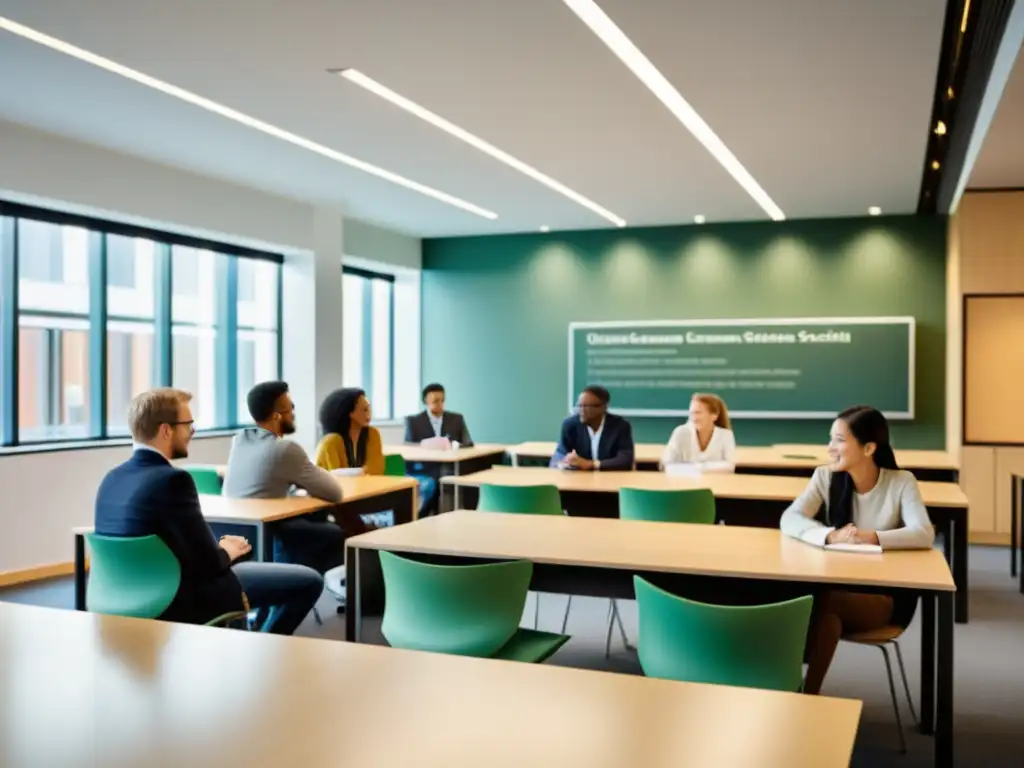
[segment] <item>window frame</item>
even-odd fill
[[[388,377],[388,417],[379,421],[388,422],[397,420],[396,409],[395,382],[395,275],[351,265],[342,264],[342,276],[347,275],[364,279],[370,283],[374,280],[388,284],[388,310],[389,318],[388,351],[389,362]],[[364,380],[359,385],[372,399],[373,391],[373,310],[372,291],[367,289],[363,292],[362,319],[362,360],[361,365]]]
[[[172,246],[177,245],[226,255],[227,268],[218,280],[219,304],[225,304],[223,316],[218,317],[215,410],[218,422],[196,434],[213,434],[239,429],[237,381],[237,308],[239,259],[255,259],[276,264],[276,291],[277,377],[281,377],[283,342],[283,255],[160,230],[87,216],[57,211],[0,199],[0,455],[18,452],[20,446],[30,451],[72,449],[125,442],[123,431],[111,436],[108,414],[108,325],[124,320],[153,324],[154,386],[171,386],[173,370],[172,311]],[[22,309],[19,305],[19,218],[55,225],[79,227],[88,231],[88,266],[89,310],[82,318],[88,322],[89,415],[87,436],[42,440],[22,440],[19,431],[19,323],[21,316],[59,316],[63,313]],[[108,290],[110,286],[108,236],[145,239],[154,243],[155,300],[153,318],[128,318],[108,313]]]

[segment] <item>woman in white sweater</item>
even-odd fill
[[[735,456],[736,446],[726,405],[721,398],[710,394],[695,393],[691,399],[688,421],[674,430],[664,451],[660,463],[663,468],[678,464],[696,464],[702,472],[733,472],[735,468]]]
[[[887,420],[878,410],[865,406],[857,406],[842,412],[832,424],[829,448],[829,465],[817,468],[807,488],[781,516],[781,529],[785,534],[819,546],[836,543],[878,544],[884,549],[926,549],[932,547],[934,532],[914,476],[898,469],[890,442]],[[888,595],[832,590],[820,596],[808,638],[808,669],[804,686],[805,693],[818,694],[841,636],[850,632],[863,632],[909,621],[916,604],[916,597],[895,599]]]

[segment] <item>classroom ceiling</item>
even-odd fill
[[[0,0],[0,15],[331,148],[364,160],[497,213],[497,220],[482,218],[310,152],[0,29],[0,118],[299,199],[340,205],[352,215],[419,236],[612,227],[613,223],[326,70],[351,66],[491,143],[636,225],[680,224],[702,214],[710,222],[768,218],[764,211],[561,0],[174,0]],[[600,0],[600,5],[699,113],[789,218],[865,215],[871,205],[889,213],[912,213],[917,206],[946,0]]]
[[[992,123],[985,138],[968,181],[968,189],[1024,188],[1024,56],[1019,53],[1004,90]]]

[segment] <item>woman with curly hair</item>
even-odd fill
[[[319,417],[323,435],[317,448],[315,462],[318,466],[328,470],[362,468],[367,475],[383,475],[385,466],[382,441],[379,431],[370,425],[371,407],[364,390],[356,388],[344,388],[336,390],[326,397],[320,408]]]

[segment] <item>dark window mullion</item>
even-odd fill
[[[237,423],[237,384],[238,270],[237,258],[218,258],[216,272],[217,314],[215,344],[216,355],[215,366],[215,427],[228,427]]]
[[[16,220],[8,217],[0,217],[0,285],[3,293],[0,297],[0,412],[2,416],[0,420],[0,444],[7,446],[17,444],[19,387],[18,372],[19,341],[18,318],[18,242]]]
[[[88,341],[89,379],[89,436],[103,438],[107,435],[108,412],[107,391],[107,310],[108,250],[107,235],[99,232],[90,232],[88,240],[89,300],[90,304]]]
[[[171,246],[166,243],[158,243],[156,248],[154,270],[154,322],[153,379],[155,386],[172,386],[173,357],[172,322],[172,286],[171,263]]]
[[[361,367],[363,371],[363,379],[362,386],[367,393],[367,397],[372,400],[373,392],[372,346],[373,332],[372,282],[368,279],[363,279],[361,283],[362,295],[362,324],[363,330]]]

